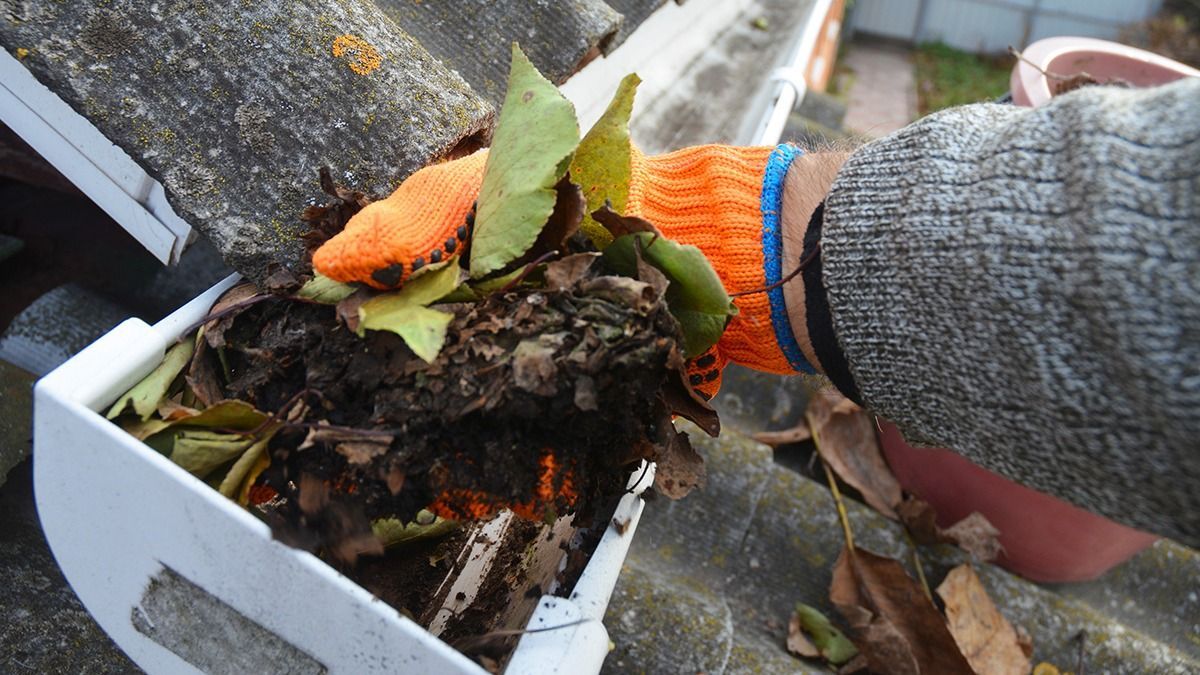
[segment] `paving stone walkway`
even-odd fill
[[[865,40],[857,40],[848,45],[842,64],[852,71],[852,81],[847,94],[847,108],[844,124],[847,131],[871,137],[880,137],[902,128],[917,118],[917,98],[914,69],[911,50],[891,44]]]

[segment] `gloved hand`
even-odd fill
[[[776,147],[695,146],[659,156],[647,156],[634,149],[630,190],[624,214],[641,217],[656,225],[666,238],[698,247],[707,257],[730,295],[761,290],[778,282],[783,272],[794,268],[799,261],[782,262],[782,244],[779,214],[784,176],[799,150],[787,145]],[[380,289],[401,286],[416,268],[448,257],[469,242],[474,222],[473,205],[478,195],[488,152],[484,150],[467,157],[427,167],[413,174],[388,198],[371,204],[351,219],[344,230],[324,244],[313,257],[315,270],[339,282],[361,282]],[[690,383],[709,399],[720,387],[721,373],[729,361],[771,373],[814,372],[796,344],[787,316],[781,287],[770,291],[738,296],[733,299],[739,310],[716,346],[688,362]]]

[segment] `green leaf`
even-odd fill
[[[639,249],[644,260],[663,272],[670,282],[664,297],[672,314],[679,322],[683,331],[685,356],[691,358],[700,355],[719,340],[730,318],[737,312],[720,279],[703,253],[696,246],[682,245],[648,231],[618,237],[603,253],[605,261],[622,275],[637,278],[637,253]]]
[[[429,511],[422,510],[418,513],[415,522],[404,523],[396,518],[382,518],[372,522],[372,530],[375,536],[386,549],[402,544],[440,538],[454,531],[459,526],[458,522],[437,517]]]
[[[216,469],[238,458],[255,443],[256,438],[249,436],[209,431],[196,430],[192,431],[182,431],[176,436],[174,446],[170,458],[175,463],[199,478],[203,478]]]
[[[554,85],[543,77],[514,42],[508,89],[498,120],[479,195],[476,226],[471,248],[470,272],[471,278],[479,278],[504,267],[524,254],[534,243],[553,210],[556,199],[555,185],[566,172],[579,141],[579,131],[573,107]]]
[[[149,420],[156,410],[159,404],[167,395],[171,385],[189,362],[194,351],[194,341],[189,339],[177,344],[169,350],[159,366],[118,400],[107,413],[107,419],[113,419],[122,414],[130,404],[142,421]]]
[[[826,660],[835,665],[844,664],[857,655],[858,651],[854,644],[823,615],[819,610],[802,603],[798,603],[796,609],[802,629],[806,633],[812,638],[812,643]]]
[[[581,187],[587,203],[587,212],[581,225],[582,230],[601,250],[614,240],[612,234],[589,214],[600,209],[608,202],[616,213],[623,213],[626,206],[632,174],[632,144],[629,131],[629,124],[636,90],[641,81],[637,75],[631,73],[622,80],[606,111],[588,132],[580,143],[570,167],[571,179]]]
[[[350,285],[335,281],[317,272],[314,277],[306,283],[296,292],[296,296],[325,304],[336,304],[355,292],[356,288]]]
[[[401,336],[416,355],[428,362],[432,362],[437,356],[444,342],[447,328],[453,318],[452,314],[431,309],[426,306],[451,294],[462,284],[461,268],[455,263],[413,279],[398,291],[378,296],[359,307],[359,336],[365,334],[365,330],[388,330]]]

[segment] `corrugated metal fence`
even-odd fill
[[[1161,6],[1163,0],[856,0],[849,19],[855,31],[888,37],[914,43],[940,41],[964,50],[983,52],[999,52],[1011,45],[1019,48],[1046,37],[1069,35],[1114,39],[1124,25],[1151,17]]]

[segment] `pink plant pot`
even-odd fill
[[[945,449],[915,448],[907,444],[899,430],[890,423],[880,419],[880,440],[885,457],[902,486],[934,507],[940,527],[947,527],[978,510],[1001,532],[999,538],[1004,550],[997,564],[1036,582],[1070,582],[1094,579],[1154,543],[1156,536],[1117,523],[1074,506],[1062,500],[1028,488],[972,463],[961,456]]]
[[[1102,82],[1119,78],[1136,87],[1156,86],[1186,77],[1200,77],[1200,71],[1170,59],[1136,48],[1098,39],[1078,37],[1054,37],[1035,42],[1023,51],[1024,60],[1018,61],[1010,77],[1010,88],[1015,105],[1031,107],[1043,105],[1053,97],[1052,83],[1045,73],[1070,77],[1085,72]]]

